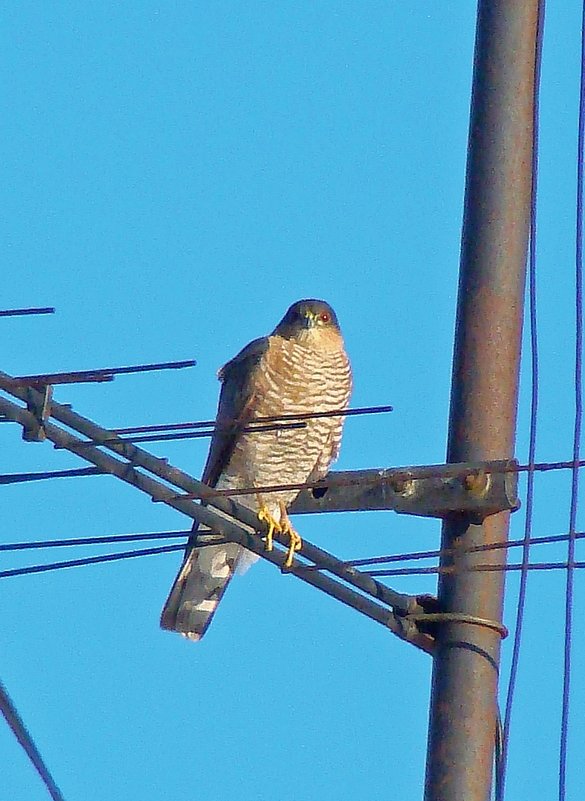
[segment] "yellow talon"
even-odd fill
[[[287,513],[286,508],[283,502],[280,502],[280,508],[281,514],[280,521],[281,533],[284,535],[288,535],[290,542],[285,561],[283,564],[283,569],[288,569],[292,566],[295,552],[300,551],[302,547],[302,540],[299,534],[293,528]]]
[[[257,515],[259,521],[267,524],[268,528],[265,538],[265,547],[266,551],[273,551],[273,536],[275,532],[289,537],[289,544],[282,570],[286,570],[290,569],[293,563],[295,552],[300,551],[302,547],[302,540],[300,536],[294,529],[287,514],[285,504],[280,501],[280,521],[275,519],[266,506],[261,505]]]
[[[302,540],[298,533],[293,529],[291,528],[289,532],[290,542],[285,561],[283,565],[283,569],[288,569],[292,566],[294,557],[294,553],[301,550],[302,546]]]
[[[268,531],[266,535],[265,542],[266,543],[265,548],[266,551],[273,551],[273,535],[275,531],[281,533],[281,527],[272,516],[266,507],[261,507],[257,515],[259,522],[265,522],[268,526]]]

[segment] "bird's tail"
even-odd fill
[[[177,632],[194,641],[200,640],[208,627],[219,603],[233,575],[243,549],[235,544],[230,543],[189,549],[162,611],[160,622],[161,628]]]

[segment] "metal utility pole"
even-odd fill
[[[539,1],[535,0],[480,0],[478,10],[469,142],[447,462],[510,458],[514,448],[526,259],[529,225],[535,60]],[[425,799],[429,801],[488,801],[490,794],[493,765],[500,641],[497,631],[479,624],[446,621],[439,626],[433,673]],[[454,569],[439,579],[439,605],[444,612],[502,621],[504,573],[472,571],[477,562],[505,563],[505,549],[476,553],[465,551],[471,546],[507,540],[509,511],[479,520],[467,514],[453,515],[444,521],[441,548],[452,552],[442,558],[441,567]]]

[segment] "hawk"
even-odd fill
[[[322,300],[306,299],[294,303],[270,335],[252,341],[217,373],[222,384],[214,432],[201,482],[213,488],[233,490],[314,481],[324,477],[338,454],[344,421],[342,416],[309,418],[302,428],[282,428],[270,431],[250,431],[249,425],[259,418],[346,410],[352,387],[351,371],[337,317],[331,306]],[[203,636],[236,568],[255,560],[250,552],[234,543],[197,547],[196,526],[194,536],[161,614],[161,628],[178,632],[195,642]],[[296,550],[301,548],[301,539],[291,526],[286,510],[298,494],[298,489],[273,492],[256,492],[236,497],[238,502],[256,512],[260,521],[268,523],[266,549],[271,550],[273,531],[285,534],[290,540],[285,566],[290,567]]]

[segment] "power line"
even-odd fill
[[[43,782],[53,801],[64,801],[63,797],[52,776],[44,762],[40,753],[8,693],[4,685],[0,682],[0,709],[10,728]]]
[[[575,334],[574,385],[575,407],[573,441],[573,456],[574,466],[572,472],[569,518],[569,533],[565,597],[565,619],[563,661],[563,681],[561,715],[559,762],[559,801],[564,801],[566,794],[566,783],[570,702],[571,662],[574,585],[575,553],[575,534],[579,491],[579,473],[576,465],[579,459],[583,408],[583,371],[582,367],[583,347],[583,225],[584,217],[583,210],[585,135],[585,2],[582,9],[581,32],[581,56],[578,122],[577,167],[576,233],[575,244]]]
[[[570,566],[568,561],[556,562],[517,563],[500,565],[494,564],[478,564],[471,566],[447,566],[411,567],[364,571],[361,575],[373,578],[441,574],[450,575],[466,572],[502,572],[566,570]],[[156,547],[81,558],[34,565],[0,571],[0,579],[108,562],[185,550],[186,542],[173,545]],[[15,551],[19,550],[140,541],[151,539],[170,539],[191,535],[191,531],[163,532],[149,534],[123,535],[108,537],[82,538],[74,540],[57,540],[42,542],[9,544],[0,546],[0,551]],[[190,547],[204,547],[211,544],[220,544],[230,541],[218,535],[210,534],[206,541],[200,542],[201,534],[196,544]],[[312,571],[331,571],[331,564],[303,565],[298,567],[305,574]],[[574,561],[571,566],[575,569],[585,569],[585,562]],[[341,567],[352,568],[354,563],[340,562]]]
[[[0,553],[4,552],[98,545],[109,545],[125,542],[141,542],[151,540],[160,540],[186,538],[192,535],[192,529],[183,529],[175,531],[158,531],[133,534],[117,534],[89,537],[79,537],[68,539],[36,540],[29,542],[0,543]],[[360,559],[345,560],[341,563],[347,568],[356,567],[366,567],[370,565],[440,558],[441,550],[431,551],[419,551]],[[506,548],[523,547],[526,540],[522,538],[505,542],[488,543],[470,548],[463,548],[457,552],[458,554],[496,550]],[[565,542],[570,538],[570,534],[554,534],[540,537],[531,537],[530,545],[541,545]],[[219,535],[207,534],[199,532],[197,536],[198,545],[218,544],[224,540],[219,539]],[[303,566],[303,570],[326,570],[327,568],[319,564]],[[585,539],[585,532],[574,533],[575,539]],[[435,568],[422,568],[427,572],[435,572]],[[444,552],[453,555],[455,550],[451,549]],[[418,568],[404,568],[410,572]],[[553,563],[558,566],[566,563]]]
[[[95,467],[89,467],[85,468],[77,468],[64,470],[50,471],[34,472],[11,474],[4,474],[0,475],[0,485],[6,485],[18,483],[24,483],[57,478],[82,477],[84,476],[103,475],[104,472]]]
[[[67,539],[39,540],[30,542],[4,543],[0,545],[0,552],[42,549],[65,547],[111,544],[126,542],[136,542],[161,539],[171,539],[191,536],[191,529],[186,530],[155,532],[131,534],[98,536]]]
[[[382,602],[398,607],[403,617],[425,612],[424,607],[420,606],[413,597],[397,593],[390,588],[377,582],[369,575],[347,570],[336,558],[305,541],[302,548],[310,553],[315,552],[322,561],[327,563],[327,570],[342,577],[344,581],[360,589],[364,594],[356,593],[352,588],[315,573],[306,577],[303,564],[297,564],[287,571],[349,605],[426,651],[432,650],[432,639],[418,631],[415,623],[395,615],[393,611],[367,597],[367,593]],[[42,565],[34,565],[0,571],[0,578],[8,578],[114,561],[184,550],[185,544],[177,544],[49,563]],[[267,552],[259,536],[250,534],[242,544],[248,549],[283,569],[286,552],[277,550]],[[229,540],[213,538],[208,543],[218,544]]]
[[[161,546],[138,550],[115,553],[49,563],[41,565],[34,565],[0,571],[0,579],[47,572],[62,569],[116,561],[144,556],[147,556],[184,550],[185,544],[177,544],[175,545]]]
[[[570,567],[577,569],[585,569],[585,562],[565,562],[531,563],[527,565],[523,563],[498,565],[494,564],[480,564],[458,567],[453,565],[442,567],[437,566],[427,567],[399,568],[384,570],[365,571],[367,575],[378,578],[383,577],[389,577],[438,574],[443,575],[458,575],[473,572],[507,572],[520,571],[524,569],[534,571],[566,570]]]
[[[409,561],[440,558],[442,556],[454,556],[469,553],[477,553],[487,551],[507,549],[517,547],[523,547],[525,543],[524,536],[523,538],[501,542],[495,542],[459,549],[432,550],[385,555],[374,557],[368,557],[344,561],[349,566],[360,567],[375,564],[381,564],[402,561]],[[553,544],[568,541],[572,534],[559,534],[557,535],[550,535],[531,537],[529,541],[531,545]],[[585,539],[585,532],[576,532],[573,536],[577,539]]]
[[[535,69],[533,99],[533,135],[532,150],[528,274],[528,307],[530,346],[530,377],[531,385],[527,487],[524,530],[522,545],[522,564],[515,622],[513,648],[506,697],[502,736],[502,750],[497,782],[499,801],[504,799],[507,762],[512,710],[519,664],[526,599],[533,517],[537,427],[539,392],[539,366],[537,300],[537,203],[539,140],[539,119],[542,52],[545,18],[545,0],[539,0],[535,46]]]
[[[37,308],[31,307],[33,308],[10,309],[0,310],[0,317],[18,316],[39,315],[51,314],[55,313],[55,307],[43,307]]]

